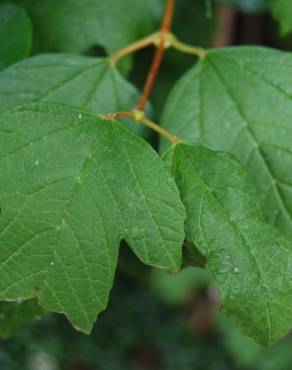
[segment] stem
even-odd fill
[[[206,53],[206,51],[202,48],[189,45],[183,42],[176,38],[173,34],[169,34],[169,44],[175,49],[184,53],[191,54],[196,56],[202,59],[203,58],[205,57]]]
[[[118,112],[116,113],[110,113],[104,116],[102,115],[103,118],[107,120],[117,119],[122,118],[127,118],[125,117],[133,118],[133,116],[132,112]]]
[[[110,62],[114,65],[123,57],[136,51],[147,47],[151,45],[159,46],[161,38],[161,31],[158,31],[132,44],[131,44],[115,53],[109,58]],[[203,58],[206,54],[205,49],[187,44],[179,40],[175,35],[169,32],[165,36],[164,49],[171,47],[181,52],[198,56],[199,58]]]
[[[146,117],[144,112],[140,110],[136,109],[132,110],[134,111],[125,112],[121,112],[113,113],[105,115],[101,115],[102,118],[106,120],[110,120],[128,117],[129,118],[133,119],[135,122],[143,124],[156,132],[160,135],[164,137],[174,144],[176,144],[180,143],[180,140],[175,136],[157,124]]]
[[[137,109],[143,111],[144,111],[146,103],[150,96],[154,87],[155,83],[162,60],[165,49],[166,40],[171,27],[174,11],[175,4],[175,0],[166,0],[166,4],[165,11],[160,30],[160,41],[154,56],[152,64],[144,87],[142,96],[138,104]]]
[[[174,144],[176,144],[180,143],[180,140],[169,132],[145,116],[144,112],[141,112],[143,111],[137,109],[132,112],[133,116],[133,119],[137,122],[139,122],[150,128],[156,132],[160,135],[164,137]]]
[[[159,40],[159,32],[156,32],[152,34],[128,46],[120,50],[116,53],[111,56],[109,61],[113,64],[115,64],[123,57],[138,50],[142,49],[146,47],[154,44],[155,45],[157,44],[157,40]]]
[[[166,4],[165,8],[164,17],[163,17],[161,26],[160,31],[166,33],[167,33],[170,31],[172,24],[174,12],[175,4],[175,0],[166,0]]]

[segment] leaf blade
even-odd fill
[[[219,287],[223,311],[232,318],[246,335],[251,336],[261,343],[269,343],[276,340],[290,329],[292,323],[291,318],[292,294],[291,269],[291,245],[280,237],[273,229],[264,222],[255,195],[248,178],[242,166],[228,154],[213,152],[203,147],[189,144],[179,144],[171,154],[173,159],[172,172],[178,186],[187,211],[186,237],[189,242],[193,242],[205,257]]]
[[[210,51],[204,60],[190,70],[177,85],[171,94],[163,116],[163,126],[182,139],[203,144],[217,150],[230,151],[247,166],[261,201],[265,216],[269,223],[276,226],[292,241],[292,205],[290,172],[286,170],[290,165],[292,135],[290,121],[292,111],[290,81],[291,58],[289,54],[274,50],[256,47],[240,47]],[[161,148],[166,147],[164,141]]]
[[[173,180],[168,177],[159,158],[149,145],[115,121],[106,121],[93,114],[54,104],[42,103],[22,107],[1,114],[0,127],[1,134],[0,167],[0,198],[2,213],[0,220],[0,238],[3,249],[0,265],[0,296],[2,300],[38,296],[43,308],[65,313],[76,328],[89,333],[98,313],[105,308],[114,276],[120,240],[125,239],[136,254],[144,263],[173,271],[179,270],[181,258],[181,248],[184,236],[183,227],[185,213]]]
[[[0,112],[24,104],[35,102],[55,102],[89,110],[103,114],[125,110],[131,110],[135,106],[139,99],[139,92],[134,86],[124,79],[115,67],[111,65],[108,59],[104,58],[95,58],[66,54],[49,54],[35,56],[8,68],[0,73]],[[130,120],[125,120],[126,124],[132,129],[143,136],[147,136],[147,130],[140,125],[135,124]]]

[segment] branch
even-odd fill
[[[165,49],[165,45],[167,40],[167,36],[171,28],[172,21],[173,17],[175,4],[175,0],[166,0],[166,4],[165,11],[160,30],[160,41],[155,54],[146,82],[144,87],[142,96],[138,104],[137,109],[141,111],[144,111],[146,103],[150,96],[154,87],[155,83],[162,60]]]

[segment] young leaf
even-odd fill
[[[120,241],[124,239],[143,263],[177,272],[181,262],[181,249],[184,237],[185,212],[174,182],[167,173],[160,158],[149,145],[117,121],[107,121],[95,114],[56,104],[38,103],[5,112],[0,115],[0,232],[0,300],[13,300],[21,298],[38,297],[40,305],[47,309],[65,313],[76,328],[89,333],[98,313],[105,308],[114,277]]]
[[[292,241],[292,100],[292,58],[291,54],[264,48],[246,47],[209,51],[204,59],[189,71],[178,83],[171,94],[163,116],[163,126],[182,139],[203,144],[215,149],[233,152],[247,167],[259,195],[266,219],[273,225],[277,226]]]
[[[124,79],[116,68],[109,63],[108,59],[102,58],[95,58],[66,54],[52,54],[50,55],[41,55],[27,59],[6,69],[0,73],[0,111],[28,103],[41,101],[62,103],[104,114],[117,111],[131,109],[135,106],[139,99],[139,94],[138,90]],[[127,125],[145,136],[147,131],[142,125],[138,125],[127,119]]]
[[[26,57],[29,53],[32,41],[32,28],[30,20],[24,9],[15,6],[11,4],[4,4],[0,4],[0,69],[10,65]]]
[[[38,305],[36,299],[32,300],[17,302],[0,302],[0,338],[6,338],[10,337],[15,333],[21,328],[26,325],[36,320],[42,316],[46,312]]]
[[[292,31],[292,4],[291,0],[268,0],[272,13],[276,19],[277,19],[280,24],[280,29],[282,34],[286,34]]]
[[[264,222],[263,218],[252,188],[243,166],[228,153],[217,153],[203,147],[190,144],[180,144],[171,149],[172,161],[172,172],[180,191],[181,196],[187,210],[186,239],[191,242],[195,243],[200,251],[205,257],[212,272],[218,284],[223,311],[234,320],[244,333],[261,343],[269,343],[276,340],[287,332],[292,324],[292,246],[286,240],[282,240],[276,231]]]

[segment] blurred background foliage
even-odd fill
[[[242,336],[230,320],[218,313],[216,289],[207,270],[190,267],[175,275],[159,271],[152,271],[140,281],[121,272],[117,276],[116,283],[112,293],[109,307],[99,318],[91,335],[87,336],[74,330],[62,316],[51,314],[18,331],[14,336],[1,342],[0,353],[0,370],[128,370],[248,370],[290,370],[292,363],[292,337],[289,336],[269,348],[262,348],[249,339]]]
[[[219,301],[215,285],[207,269],[189,267],[174,275],[151,269],[140,264],[127,248],[122,248],[119,265],[119,269],[108,309],[100,315],[91,336],[86,336],[74,330],[62,315],[49,314],[37,306],[37,302],[33,301],[0,304],[0,370],[191,370],[292,370],[292,335],[268,348],[261,348],[251,340],[242,336],[231,321],[218,312]],[[278,25],[269,9],[269,5],[274,6],[275,0],[177,0],[173,31],[179,38],[188,43],[205,47],[221,47],[234,45],[253,44],[279,48],[283,50],[292,50],[292,38],[289,32],[289,14],[285,16],[285,36],[283,36],[283,25]],[[34,35],[39,35],[30,53],[60,51],[72,51],[93,56],[105,55],[106,36],[96,35],[96,39],[71,41],[70,47],[66,42],[54,44],[52,40],[41,40],[41,36],[49,38],[54,18],[46,30],[46,20],[38,17],[42,4],[49,8],[57,2],[42,0],[37,4],[31,0],[19,1],[0,0],[0,4],[8,2],[24,6],[32,19]],[[158,120],[167,96],[174,83],[196,60],[194,56],[180,54],[172,50],[167,50],[152,99],[152,104]],[[120,68],[127,77],[141,89],[144,83],[153,53],[153,47],[136,53],[133,60],[127,59],[120,64]],[[133,25],[134,37],[141,37],[159,26],[159,13],[162,9],[163,1],[157,0],[158,8],[154,12],[154,17],[143,25],[142,30]],[[114,50],[130,36],[124,35],[125,39],[115,40],[107,52]],[[86,22],[90,32],[90,23],[77,11],[75,15],[76,22]],[[73,3],[86,9],[86,1],[66,0],[66,4]],[[147,0],[148,11],[152,12],[156,1]],[[278,5],[287,0],[278,0],[275,17],[282,10]],[[64,1],[57,5],[64,10]],[[41,25],[42,32],[36,32]]]

